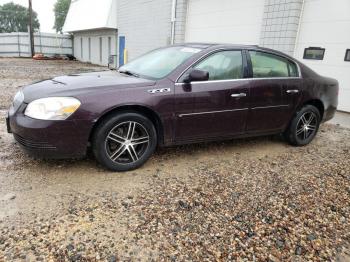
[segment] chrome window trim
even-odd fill
[[[221,83],[227,82],[246,81],[250,81],[269,80],[285,80],[296,79],[300,79],[300,77],[271,77],[269,78],[244,78],[236,79],[218,80],[199,81],[189,83],[192,85],[199,84]],[[174,84],[177,86],[186,84],[190,84],[188,83],[178,82]]]
[[[261,78],[243,78],[237,79],[219,80],[198,81],[197,83],[201,82],[202,83],[206,82],[221,81],[230,81],[245,80],[249,79],[250,80],[254,80],[259,79],[257,80],[264,79],[301,79],[302,77],[300,66],[297,62],[283,55],[268,51],[250,48],[244,49],[246,48],[231,48],[233,49],[227,48],[219,48],[214,50],[213,50],[208,53],[204,54],[196,60],[189,66],[179,74],[175,82],[175,84],[183,84],[185,83],[178,82],[185,72],[196,64],[201,60],[206,57],[209,56],[214,53],[222,51],[229,51],[240,50],[242,53],[242,57],[244,56],[243,52],[244,50],[248,51],[252,51],[263,52],[281,57],[296,64],[298,72],[298,76],[296,77],[281,77]],[[191,84],[196,83],[196,82],[191,83]]]
[[[222,113],[227,112],[242,111],[250,109],[248,108],[242,108],[238,109],[227,110],[213,111],[209,111],[201,112],[189,113],[179,114],[178,117],[180,117],[180,118],[184,116],[200,115],[205,114]]]

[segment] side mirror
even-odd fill
[[[208,81],[209,79],[209,72],[201,70],[196,69],[192,69],[188,74],[183,80],[185,83],[189,83],[199,81]]]

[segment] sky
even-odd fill
[[[53,33],[56,31],[53,29],[54,23],[54,14],[53,10],[56,0],[32,0],[32,2],[33,10],[37,12],[40,24],[40,31],[42,32]],[[12,2],[28,7],[28,0],[0,0],[0,5],[10,2]]]

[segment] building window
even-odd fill
[[[100,51],[99,49],[100,53],[100,62],[102,62],[102,37],[100,37],[99,40],[99,45]]]
[[[108,37],[108,56],[112,55],[111,54],[111,37]]]
[[[81,59],[83,59],[83,38],[81,38],[80,41],[80,45],[81,51],[80,49],[81,53],[80,56],[81,54]]]
[[[91,38],[88,38],[88,44],[89,58],[90,63],[91,61]]]
[[[350,61],[350,49],[347,49],[345,55],[344,61]]]
[[[325,50],[324,48],[316,47],[308,47],[310,48],[305,48],[304,53],[303,59],[319,60],[323,60],[325,52]]]

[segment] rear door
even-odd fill
[[[300,95],[300,79],[297,74],[297,69],[295,63],[283,57],[266,52],[251,50],[247,52],[248,56],[248,62],[250,65],[251,71],[250,98],[249,106],[250,108],[247,121],[247,132],[251,133],[260,132],[267,132],[284,129],[289,121],[292,113],[294,112],[295,106]]]
[[[244,133],[248,109],[249,89],[249,80],[244,79],[244,70],[246,62],[243,58],[241,50],[223,50],[211,54],[189,69],[195,68],[209,72],[209,80],[187,84],[183,83],[181,78],[175,86],[175,111],[176,116],[175,139],[177,142],[191,140],[199,140],[207,138],[215,138]]]

